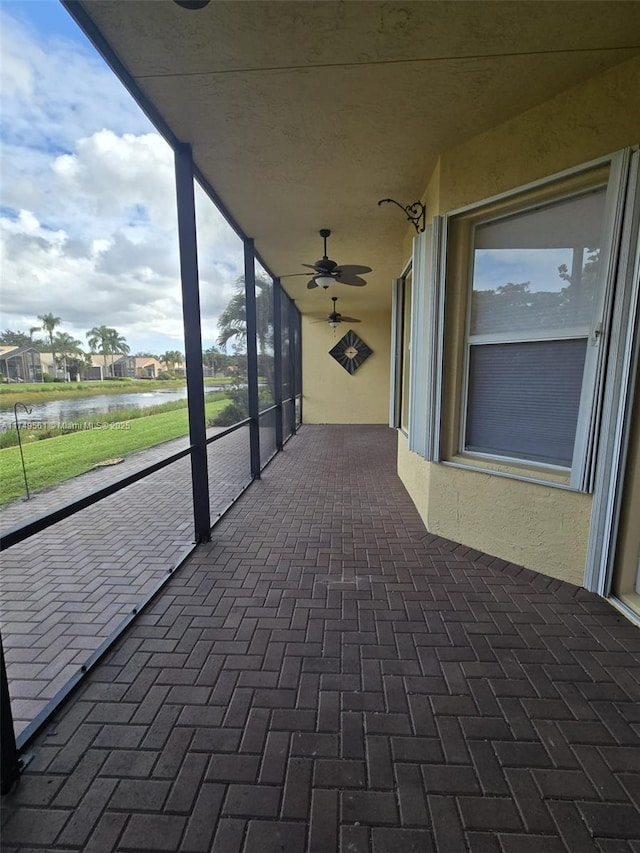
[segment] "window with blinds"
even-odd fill
[[[463,414],[461,422],[463,452],[576,470],[577,454],[584,454],[593,427],[601,360],[600,333],[605,305],[606,277],[603,263],[607,216],[607,185],[601,182],[596,186],[584,188],[567,198],[548,200],[526,209],[475,221],[471,231],[470,295],[467,320]]]

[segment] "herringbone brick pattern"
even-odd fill
[[[0,573],[0,618],[16,733],[26,727],[154,586],[165,576],[193,540],[193,520],[189,458],[185,458],[2,553]],[[130,456],[122,465],[93,471],[36,495],[31,502],[17,501],[2,509],[2,527],[17,525],[160,460],[189,445],[184,438]],[[248,427],[208,446],[208,456],[212,520],[217,516],[250,480]]]
[[[4,842],[6,853],[34,851],[276,853],[640,853],[640,633],[600,598],[428,534],[395,475],[395,434],[383,427],[306,427],[215,529],[215,541],[196,552],[33,748],[33,759],[17,790],[5,798]]]

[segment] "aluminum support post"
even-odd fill
[[[250,238],[244,238],[244,254],[247,348],[248,411],[250,419],[250,442],[251,476],[259,480],[261,471],[260,458],[259,412],[258,381],[257,332],[257,320],[255,274],[255,260],[254,241]]]
[[[210,512],[206,433],[204,382],[202,362],[202,348],[195,210],[193,161],[190,144],[179,144],[175,150],[175,160],[178,222],[186,364],[189,430],[191,449],[191,464],[195,542],[210,542]]]
[[[281,313],[282,307],[282,293],[280,279],[275,279],[273,285],[273,327],[274,349],[274,402],[277,407],[276,412],[275,434],[277,451],[283,450],[283,399],[282,376],[282,318]]]
[[[296,375],[299,381],[299,386],[295,390],[296,396],[299,390],[300,396],[299,424],[303,424],[303,397],[302,374],[302,349],[303,345],[302,330],[302,324],[300,311],[294,306],[295,319],[296,325],[296,335],[294,340],[297,340],[296,355]]]
[[[289,383],[292,391],[293,403],[291,411],[290,429],[291,435],[295,435],[297,431],[295,398],[296,396],[296,360],[297,356],[295,344],[295,332],[297,328],[297,321],[295,305],[293,300],[290,300],[288,314],[289,336]]]
[[[19,778],[20,764],[16,744],[15,736],[5,664],[2,642],[0,636],[0,778],[0,793],[7,794]]]

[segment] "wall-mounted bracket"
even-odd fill
[[[407,215],[407,219],[414,225],[417,233],[422,233],[425,229],[425,206],[419,200],[413,203],[405,206],[390,198],[386,198],[379,201],[378,205],[385,203],[392,203],[399,207]]]

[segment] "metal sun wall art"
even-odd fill
[[[353,374],[373,352],[368,346],[353,330],[349,330],[337,344],[331,349],[329,353],[349,374]]]

